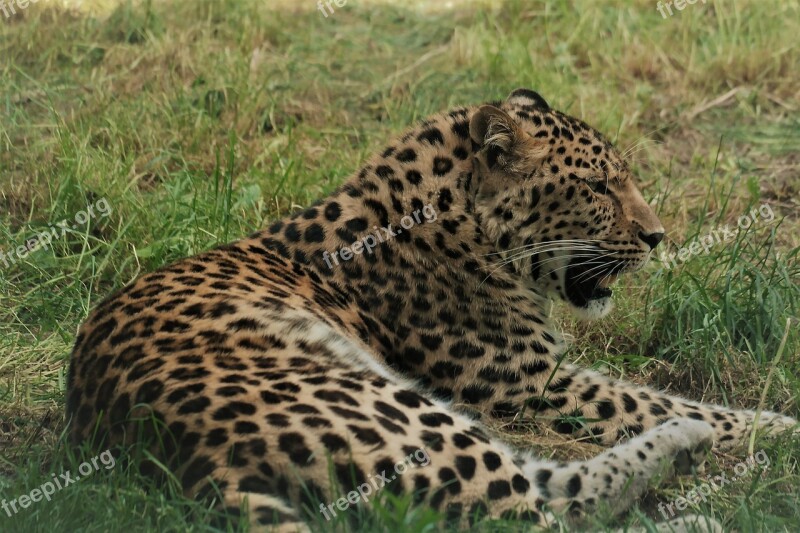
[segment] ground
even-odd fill
[[[535,88],[556,108],[583,118],[629,152],[638,181],[668,230],[661,257],[638,275],[621,280],[613,315],[599,323],[579,324],[557,309],[563,328],[574,335],[570,358],[613,375],[705,401],[779,411],[797,417],[800,388],[800,329],[790,321],[800,313],[800,158],[800,87],[798,83],[800,2],[700,1],[661,16],[654,1],[618,2],[481,2],[349,1],[324,17],[313,1],[180,0],[169,3],[59,2],[42,2],[0,18],[0,322],[0,499],[16,499],[86,460],[63,439],[66,362],[79,324],[98,300],[143,272],[246,234],[331,192],[370,154],[413,121],[449,107],[501,98],[517,87]],[[674,503],[717,475],[730,480],[681,512],[707,514],[741,531],[797,530],[800,441],[754,441],[745,475],[741,456],[715,454],[706,474],[686,476],[657,487],[621,524],[597,515],[597,529],[661,520],[658,503]],[[178,496],[172,485],[158,490],[124,468],[101,466],[88,477],[11,516],[0,508],[0,531],[207,530],[208,509]],[[439,518],[432,511],[381,501],[372,512],[359,508],[363,530],[429,531]],[[509,440],[547,457],[584,458],[598,453],[595,447],[511,425]],[[354,526],[317,517],[316,529],[344,531]]]

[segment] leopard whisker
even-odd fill
[[[565,251],[569,252],[573,251],[578,252],[598,253],[599,248],[595,247],[573,247],[575,246],[561,247],[554,246],[549,248],[530,250],[524,250],[503,258],[505,260],[510,259],[514,259],[522,257],[545,253],[549,253],[551,254],[554,252]]]
[[[552,244],[567,244],[598,243],[603,241],[595,239],[565,239],[563,240],[554,240],[528,244],[505,250],[483,254],[483,256],[501,255],[501,254],[538,246],[542,246]]]

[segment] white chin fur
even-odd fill
[[[568,305],[573,315],[579,319],[588,321],[595,320],[602,318],[609,314],[613,308],[612,296],[603,298],[590,300],[586,307],[578,307],[568,302]]]

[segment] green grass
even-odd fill
[[[800,328],[791,324],[781,359],[775,359],[788,322],[800,310],[799,97],[798,88],[800,3],[721,0],[696,3],[664,20],[651,1],[528,1],[488,2],[350,1],[325,20],[312,1],[179,0],[175,2],[96,2],[96,9],[56,8],[41,2],[0,23],[0,251],[8,253],[64,219],[72,226],[76,215],[105,197],[111,210],[108,216],[96,216],[7,267],[0,261],[0,498],[16,498],[83,460],[63,440],[66,361],[78,326],[97,301],[143,272],[247,234],[335,189],[375,149],[415,120],[451,106],[501,98],[518,85],[537,89],[553,106],[576,115],[602,130],[621,148],[640,143],[631,159],[642,189],[669,231],[664,250],[673,252],[766,203],[776,217],[669,270],[655,261],[647,271],[622,281],[615,313],[602,323],[580,324],[558,312],[565,328],[576,336],[571,357],[612,374],[703,400],[750,407],[762,406],[797,416],[800,391]],[[0,510],[1,531],[210,531],[211,511],[180,497],[174,485],[159,489],[117,464],[9,518]],[[780,438],[754,444],[771,458],[769,470],[726,486],[692,509],[724,521],[726,528],[744,531],[795,531],[800,523],[800,443]],[[362,530],[431,531],[439,523],[432,511],[396,502],[358,510]],[[598,512],[596,526],[644,524],[660,519],[656,505],[686,494],[698,481],[687,477],[655,487],[636,510],[614,522]],[[508,438],[551,457],[586,457],[597,452],[592,446],[517,433]],[[740,458],[714,455],[710,471],[731,472]],[[353,530],[346,520],[328,524],[316,516],[315,530]],[[483,524],[479,530],[515,529],[519,524]]]

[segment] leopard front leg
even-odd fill
[[[715,446],[720,449],[733,449],[745,443],[756,423],[764,433],[778,432],[794,427],[797,423],[793,418],[764,410],[758,416],[755,411],[730,409],[720,406],[696,402],[604,376],[596,372],[565,364],[547,374],[534,372],[540,367],[534,365],[522,366],[521,370],[535,373],[526,375],[531,377],[537,392],[531,394],[524,402],[531,415],[543,419],[560,433],[595,436],[606,445],[634,436],[674,418],[686,418],[707,422],[713,428]]]
[[[602,444],[609,446],[676,418],[688,418],[706,422],[713,427],[715,446],[721,449],[733,449],[746,442],[756,422],[764,432],[784,431],[797,425],[793,418],[767,411],[736,410],[689,400],[619,380],[560,361],[564,348],[544,314],[531,307],[524,294],[519,294],[512,304],[502,305],[487,297],[472,300],[470,318],[459,325],[454,322],[444,333],[427,330],[406,336],[402,344],[383,354],[387,363],[422,383],[438,396],[497,418],[507,419],[520,416],[548,424],[558,432],[578,437],[593,436]],[[437,315],[447,322],[453,322],[457,312],[441,309]],[[420,323],[420,317],[410,319],[410,323]]]
[[[713,428],[715,446],[720,449],[732,449],[746,443],[757,417],[756,411],[730,409],[720,406],[696,402],[604,376],[596,372],[567,364],[558,365],[552,356],[543,355],[498,362],[498,357],[481,359],[480,364],[465,370],[453,383],[455,402],[473,406],[495,417],[508,418],[522,413],[523,417],[546,423],[558,432],[578,437],[592,436],[601,443],[609,446],[660,425],[669,419],[686,418],[707,422]],[[757,424],[764,433],[779,432],[796,426],[796,420],[790,417],[763,410],[758,416]]]
[[[533,461],[523,467],[526,477],[533,480],[551,510],[564,513],[567,519],[577,523],[583,521],[587,514],[600,505],[605,505],[615,515],[627,510],[647,488],[651,479],[658,475],[683,474],[691,473],[692,468],[702,464],[712,444],[713,429],[706,423],[689,419],[676,419],[660,426],[624,444],[619,445],[589,460],[564,463]]]

